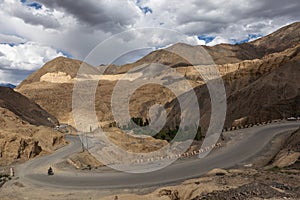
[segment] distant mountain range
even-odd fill
[[[11,88],[12,89],[16,88],[16,86],[12,84],[6,83],[0,83],[0,86],[5,87]]]

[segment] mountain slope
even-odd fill
[[[69,59],[64,57],[60,57],[56,58],[50,62],[46,63],[43,67],[32,74],[21,83],[17,88],[21,88],[23,85],[30,84],[35,82],[39,82],[43,75],[45,79],[49,78],[50,79],[52,77],[54,81],[58,79],[65,80],[65,82],[68,82],[71,78],[75,78],[75,77],[80,66],[82,62],[78,60]]]
[[[0,161],[0,165],[8,165],[15,162],[24,161],[39,155],[51,152],[65,144],[64,137],[61,133],[53,130],[53,128],[58,122],[56,118],[48,113],[26,97],[16,92],[9,88],[0,87]]]
[[[300,85],[299,81],[300,73],[300,44],[298,47],[290,49],[291,51],[284,55],[284,59],[278,63],[272,64],[278,66],[268,73],[262,74],[264,73],[258,74],[259,78],[248,85],[230,94],[228,98],[228,111],[227,120],[229,123],[235,119],[243,118],[248,119],[248,123],[252,123],[266,121],[272,119],[286,118],[300,115]],[[234,86],[231,83],[229,87]],[[258,69],[257,73],[260,72]]]
[[[281,118],[299,114],[299,86],[296,82],[299,68],[299,52],[300,38],[298,34],[300,30],[300,23],[294,23],[258,40],[248,43],[237,45],[219,45],[212,47],[204,47],[218,63],[217,67],[224,79],[228,101],[228,108],[226,126],[231,126],[237,119],[242,123],[251,123],[259,121]],[[66,58],[57,58],[47,64],[19,85],[17,90],[39,104],[50,113],[55,116],[62,122],[73,124],[72,113],[72,93],[74,81],[81,62]],[[156,62],[169,65],[188,79],[195,90],[200,101],[201,121],[204,127],[208,124],[210,117],[210,101],[208,92],[201,76],[185,61],[177,55],[171,54],[168,50],[179,52],[192,58],[196,57],[195,51],[201,52],[200,47],[183,44],[177,44],[165,50],[154,51],[135,63],[119,67],[118,73],[122,73],[137,66],[156,72],[160,65],[149,65],[148,62]],[[154,84],[141,87],[131,96],[130,114],[134,117],[148,118],[148,109],[155,104],[165,105],[169,113],[170,119],[166,128],[174,128],[178,122],[178,115],[180,111],[174,94],[169,89]],[[116,74],[103,76],[97,87],[95,108],[99,120],[107,124],[114,121],[111,110],[111,96],[115,86],[121,75]],[[211,64],[209,59],[197,58],[200,64]],[[133,78],[140,72],[135,70]],[[124,90],[122,95],[127,95]],[[91,68],[92,72],[96,68]]]
[[[262,55],[266,55],[271,53],[280,52],[285,50],[289,48],[295,47],[295,45],[299,44],[300,40],[300,22],[296,22],[292,24],[291,24],[280,29],[264,37],[249,43],[250,45],[254,45],[255,48],[259,48]]]
[[[53,127],[58,124],[58,123],[57,119],[53,116],[49,114],[38,105],[33,102],[26,97],[16,92],[9,88],[4,87],[0,87],[0,107],[4,108],[9,110],[22,119],[33,125],[37,125],[37,126],[41,125],[44,126]]]
[[[300,76],[300,45],[279,53],[270,54],[262,59],[258,59],[250,61],[246,61],[232,65],[233,68],[239,68],[238,70],[225,74],[223,78],[225,85],[227,97],[227,114],[225,123],[225,127],[230,127],[233,125],[242,125],[261,122],[273,119],[280,119],[300,115],[300,85],[298,80]],[[201,112],[201,122],[202,128],[206,129],[210,120],[211,115],[211,102],[209,92],[206,85],[200,85],[194,89],[199,101],[199,108]],[[180,121],[180,106],[175,98],[171,103],[166,106],[169,111],[169,127],[174,128],[174,125]]]
[[[279,52],[292,47],[296,45],[300,42],[300,22],[298,22],[285,27],[284,27],[273,33],[269,35],[252,42],[234,45],[226,44],[221,44],[214,46],[210,47],[206,46],[193,46],[180,43],[174,45],[165,49],[154,51],[147,55],[141,59],[134,63],[125,65],[121,67],[118,71],[118,73],[123,73],[141,64],[148,63],[159,63],[173,67],[188,66],[192,64],[199,65],[207,64],[207,60],[199,59],[194,57],[199,56],[196,51],[201,51],[202,47],[207,51],[211,58],[217,64],[222,64],[237,63],[242,61],[247,60],[259,59],[269,54]],[[192,63],[189,62],[179,55],[190,55],[191,58],[194,58]]]

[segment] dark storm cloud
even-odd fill
[[[13,11],[13,15],[21,19],[26,23],[33,25],[41,25],[45,28],[56,29],[60,27],[60,23],[52,18],[50,18],[46,16],[39,15],[35,15],[30,12],[29,12],[25,10],[17,9]]]
[[[227,27],[237,24],[246,25],[259,22],[265,22],[272,19],[273,24],[279,24],[283,22],[275,22],[279,18],[285,18],[286,20],[295,21],[300,19],[300,5],[299,0],[288,0],[284,1],[278,0],[268,0],[230,1],[225,2],[221,0],[211,1],[197,0],[199,1],[193,1],[188,8],[182,11],[178,11],[176,18],[176,23],[180,26],[182,26],[182,32],[185,28],[186,34],[199,34],[199,30],[201,34],[220,33]],[[258,29],[252,31],[258,31],[260,27],[257,25],[253,25],[251,29],[258,28]],[[266,26],[266,23],[261,23],[262,26]]]
[[[240,15],[244,18],[250,17],[263,18],[269,18],[271,19],[275,17],[284,17],[286,16],[292,18],[298,18],[299,20],[300,14],[299,12],[300,6],[299,0],[287,0],[283,1],[279,0],[266,0],[262,1],[256,0],[252,1],[255,6],[250,10],[246,12],[241,11],[242,15]]]
[[[178,25],[179,29],[180,27],[180,31],[188,35],[198,35],[205,34],[209,35],[212,33],[218,33],[220,32],[228,26],[229,25],[223,22],[209,22],[202,20],[204,21],[197,21],[185,23]]]
[[[132,25],[137,20],[138,14],[137,10],[134,6],[127,3],[127,1],[107,2],[103,1],[91,0],[80,1],[68,0],[37,0],[41,3],[45,5],[50,8],[61,10],[73,15],[77,20],[89,26],[98,28],[106,32],[114,32],[119,31],[123,29],[128,26]]]
[[[48,11],[42,10],[41,4],[39,8],[38,4],[39,5],[38,3],[28,3],[25,1],[21,2],[23,3],[17,2],[18,3],[10,2],[6,2],[6,4],[0,2],[0,6],[3,6],[2,10],[8,12],[6,13],[10,16],[16,17],[22,20],[27,24],[38,26],[39,25],[43,26],[46,29],[57,29],[61,26],[58,20],[57,21],[53,15],[54,14],[50,14],[46,12]],[[35,13],[33,10],[34,8],[36,11]]]
[[[8,67],[2,68],[4,67],[0,66],[0,83],[10,83],[16,85],[18,85],[19,84],[21,80],[23,80],[35,71],[28,70],[10,69],[6,68]]]

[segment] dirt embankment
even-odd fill
[[[53,129],[58,122],[56,118],[48,113],[39,106],[24,96],[8,88],[4,88],[0,87],[0,128],[1,126],[0,135],[0,166],[6,166],[16,162],[22,162],[39,155],[41,155],[52,152],[65,144],[64,136],[59,132],[58,132]]]

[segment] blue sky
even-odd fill
[[[198,36],[199,41],[200,40],[204,40],[206,44],[211,42],[217,37],[210,35],[202,35]]]
[[[194,45],[215,45],[221,43],[227,43],[236,44],[253,40],[268,34],[283,26],[300,20],[300,5],[298,0],[287,0],[283,3],[278,0],[246,0],[242,2],[234,0],[217,0],[213,1],[195,0],[182,1],[178,0],[128,0],[124,1],[112,0],[87,0],[83,1],[65,0],[0,0],[0,82],[9,82],[17,84],[25,78],[31,72],[38,69],[46,62],[58,56],[66,56],[82,60],[100,43],[121,32],[144,27],[154,27],[177,31],[183,34],[187,37],[186,43]],[[118,48],[125,44],[129,46],[134,53],[140,37],[144,38],[147,47],[167,46],[177,42],[176,38],[166,35],[160,38],[155,34],[146,33],[142,36],[136,35],[130,35],[126,38],[116,40],[114,44],[106,49],[104,54],[99,56],[101,63],[106,63],[112,60],[114,54]],[[135,57],[131,54],[118,59],[118,63],[133,61]],[[144,54],[138,51],[136,59]]]
[[[239,44],[248,42],[262,37],[264,35],[258,34],[248,34],[247,38],[246,38],[242,40],[237,40],[233,39],[232,41],[232,44]]]
[[[36,9],[41,9],[42,8],[42,4],[36,3],[38,2],[33,2],[29,1],[29,2],[26,0],[21,0],[21,4],[22,3],[27,6],[30,7],[32,7]]]

